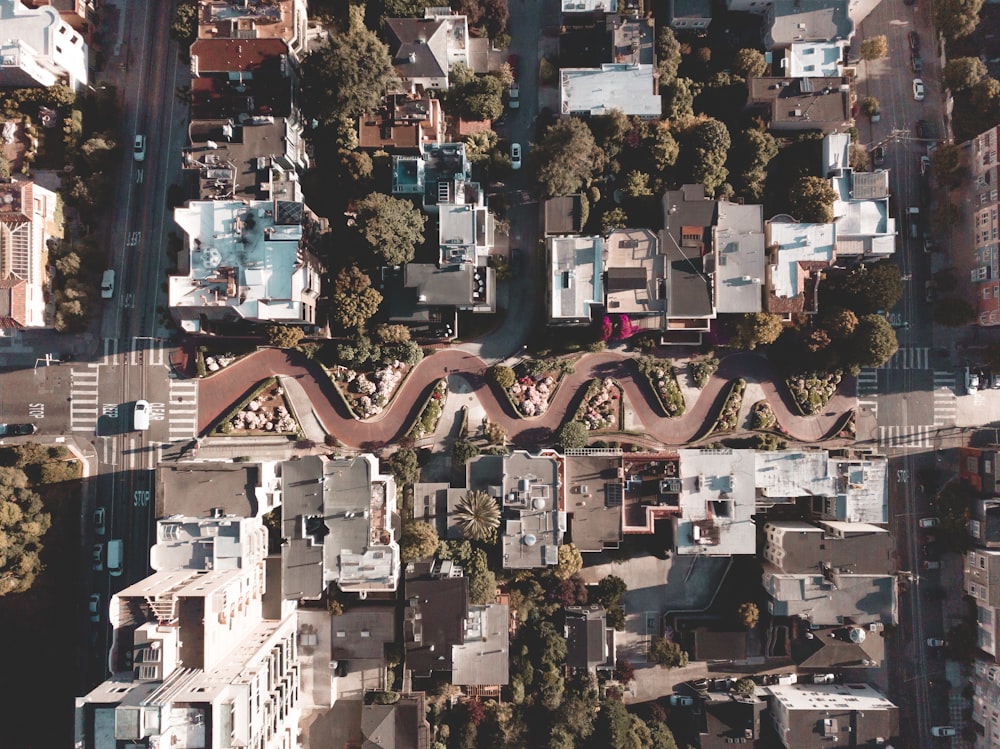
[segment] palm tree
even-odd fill
[[[473,490],[459,500],[455,513],[457,524],[465,537],[471,540],[486,541],[494,537],[496,530],[500,524],[500,510],[495,500],[485,492]]]

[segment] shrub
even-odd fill
[[[474,444],[465,440],[455,441],[453,448],[453,455],[456,460],[463,464],[480,454],[480,448]]]
[[[503,365],[494,365],[490,370],[490,374],[494,382],[500,387],[506,390],[510,388],[514,383],[516,379],[515,371],[511,368]]]
[[[695,386],[699,388],[704,388],[713,374],[718,370],[719,365],[719,361],[716,357],[712,356],[689,363],[689,372]]]
[[[665,414],[669,417],[680,417],[684,412],[686,408],[682,392],[675,376],[671,360],[667,359],[661,360],[650,357],[643,357],[636,360],[637,365],[656,395]]]

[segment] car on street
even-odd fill
[[[933,726],[931,729],[931,735],[937,737],[948,737],[957,735],[956,729],[951,726]]]
[[[920,45],[920,40],[918,32],[912,30],[908,32],[908,43],[911,50],[915,52],[919,51]]]
[[[150,406],[148,402],[144,400],[138,400],[135,404],[133,411],[133,428],[137,431],[144,431],[149,429],[150,419]]]
[[[926,175],[930,171],[931,163],[929,156],[924,155],[920,157],[920,169],[921,175]]]
[[[103,273],[101,285],[101,299],[110,299],[114,296],[115,280],[115,270],[109,269]]]
[[[878,146],[872,150],[872,158],[874,166],[879,167],[883,166],[885,159],[885,148],[882,146]]]
[[[913,52],[910,59],[912,72],[916,74],[922,74],[922,60],[918,52]]]
[[[512,142],[510,150],[512,168],[516,170],[521,168],[522,160],[522,153],[520,144]]]
[[[508,107],[513,110],[519,108],[519,85],[516,83],[510,87],[508,98]]]
[[[106,531],[106,510],[102,507],[97,507],[94,512],[94,529],[95,535],[104,535]]]
[[[933,252],[934,248],[934,241],[929,237],[925,236],[923,242],[923,247],[924,253],[929,254]]]
[[[919,520],[917,525],[921,528],[934,528],[938,527],[939,523],[939,519],[936,517],[927,517]]]
[[[941,566],[940,561],[931,561],[925,560],[922,564],[923,570],[939,570]]]
[[[931,138],[930,122],[921,119],[916,122],[915,127],[916,136],[922,139]]]
[[[694,703],[694,699],[689,696],[675,694],[670,696],[669,700],[670,706],[691,707]]]
[[[101,606],[101,598],[99,593],[92,593],[89,597],[88,610],[89,608],[90,621],[95,623],[100,622],[101,616],[100,608]]]
[[[944,639],[936,638],[927,638],[926,643],[928,647],[933,648],[941,648],[946,647],[947,643]]]
[[[103,560],[104,544],[94,544],[92,548],[92,571],[99,572],[103,571]]]
[[[37,431],[37,426],[31,423],[21,424],[10,424],[0,423],[0,437],[10,437],[27,436],[33,434]]]
[[[925,89],[923,81],[918,78],[914,78],[912,84],[912,91],[914,100],[919,101],[923,101],[925,98]]]
[[[146,154],[146,135],[137,134],[134,139],[133,154],[136,162],[143,162]]]

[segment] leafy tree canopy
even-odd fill
[[[356,266],[340,270],[335,280],[333,293],[331,297],[331,319],[345,329],[361,327],[376,313],[383,298],[379,292],[371,287],[371,279]]]
[[[763,54],[758,50],[750,48],[743,48],[738,51],[734,57],[732,68],[736,74],[747,80],[753,77],[761,77],[767,70],[767,63]]]
[[[771,344],[776,340],[784,328],[783,323],[780,317],[771,313],[762,312],[758,313],[746,313],[737,319],[734,332],[728,345],[738,348],[753,350],[758,346]]]
[[[793,185],[788,197],[789,211],[802,223],[830,223],[833,219],[833,205],[837,196],[829,181],[819,177],[811,176],[805,176],[797,180]]]
[[[429,557],[437,550],[439,541],[437,532],[433,525],[422,521],[410,520],[405,523],[399,543],[400,551],[400,559],[405,563],[416,561]]]
[[[584,121],[574,116],[559,120],[548,128],[541,141],[533,150],[533,156],[539,188],[544,197],[574,194],[589,183],[593,176],[603,168],[606,157],[597,145],[592,132]]]
[[[888,52],[888,43],[886,35],[879,35],[862,40],[860,47],[860,54],[862,59],[868,61],[875,60],[884,57]]]
[[[867,314],[860,317],[855,333],[852,339],[852,353],[858,365],[865,367],[879,367],[889,360],[898,350],[898,344],[894,330],[889,323],[883,316],[875,314]]]
[[[588,435],[588,431],[585,425],[575,420],[567,422],[560,428],[557,438],[558,443],[565,449],[585,447],[587,443]]]
[[[934,0],[933,4],[934,22],[935,26],[950,42],[972,34],[979,22],[979,14],[983,4],[983,0]]]
[[[970,89],[980,82],[987,74],[987,69],[984,63],[977,57],[957,57],[948,60],[942,71],[942,78],[945,86],[955,92]]]
[[[503,85],[498,77],[491,75],[476,76],[462,64],[456,64],[452,69],[446,101],[453,112],[468,120],[490,120],[499,118],[503,112]]]
[[[413,259],[415,247],[423,242],[426,217],[407,200],[395,198],[385,194],[375,192],[357,204],[357,227],[374,252],[389,265],[399,265],[407,263]]]

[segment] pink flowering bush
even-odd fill
[[[409,365],[397,360],[380,367],[373,372],[361,372],[341,366],[336,367],[331,373],[331,377],[343,394],[357,419],[364,419],[380,415],[395,393],[409,369]]]
[[[536,377],[526,375],[517,379],[509,390],[512,401],[519,412],[526,416],[534,416],[544,414],[549,404],[549,399],[554,392],[556,382],[554,378],[548,375]]]
[[[593,380],[589,385],[583,401],[576,415],[576,420],[581,422],[589,431],[608,430],[617,431],[621,414],[622,390],[619,384],[612,378],[606,378],[602,380]]]

